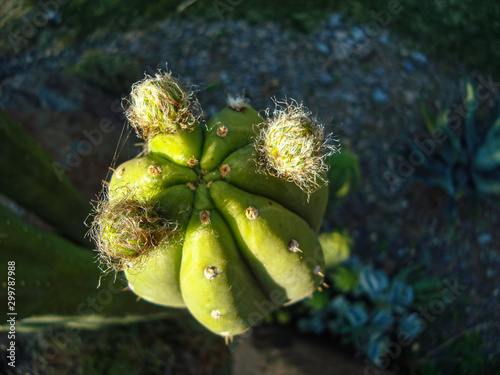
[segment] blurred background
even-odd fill
[[[206,120],[225,106],[227,94],[244,94],[257,111],[275,107],[272,98],[301,100],[341,142],[342,151],[330,160],[330,200],[320,237],[327,259],[326,287],[310,299],[267,315],[265,323],[229,344],[205,330],[186,313],[172,309],[137,308],[135,319],[83,321],[55,319],[29,321],[16,332],[16,368],[9,367],[7,357],[0,358],[0,374],[277,374],[500,374],[500,277],[500,109],[498,95],[500,80],[500,1],[358,0],[305,2],[242,0],[206,0],[166,1],[2,0],[0,21],[0,148],[1,164],[0,203],[4,210],[0,232],[1,261],[9,258],[9,252],[75,247],[92,248],[83,223],[109,174],[108,167],[136,156],[142,150],[140,141],[126,124],[122,104],[134,82],[163,68],[196,85]],[[45,300],[35,293],[26,295],[26,305],[17,307],[27,317],[46,313],[79,314],[70,302]],[[0,348],[6,352],[10,343],[5,332],[0,332]],[[72,275],[66,274],[52,283],[72,285]],[[3,283],[2,300],[7,299]]]

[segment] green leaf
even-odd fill
[[[25,129],[15,122],[4,112],[0,109],[0,191],[14,201],[32,211],[71,240],[80,244],[88,246],[89,242],[84,239],[87,229],[84,222],[90,211],[91,205],[85,201],[69,179],[64,171],[52,158],[31,136]]]
[[[359,283],[359,275],[357,271],[353,268],[348,266],[339,266],[329,275],[333,281],[334,287],[338,289],[338,290],[342,292],[347,293],[351,291],[356,288]]]
[[[328,185],[330,195],[329,206],[330,207],[337,202],[356,190],[359,185],[361,178],[360,165],[358,156],[346,150],[332,154],[328,161],[330,168],[328,175],[329,183],[329,187]]]
[[[473,84],[468,80],[466,84],[466,97],[464,103],[466,109],[465,128],[465,140],[467,151],[471,156],[478,142],[477,135],[475,127],[475,123],[476,111],[474,107],[477,107],[477,100],[475,97]]]
[[[347,230],[343,229],[339,229],[329,232],[323,233],[318,237],[325,257],[325,265],[327,269],[334,267],[343,261],[349,258],[354,241]]]
[[[473,161],[475,168],[488,171],[489,170],[493,170],[500,167],[500,116],[488,131],[485,142],[483,144],[478,150],[475,156]]]

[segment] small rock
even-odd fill
[[[386,30],[385,30],[380,33],[379,40],[382,44],[387,45],[388,45],[390,41],[389,38],[389,32]]]
[[[377,67],[374,71],[374,75],[378,77],[383,77],[386,73],[385,69],[382,67]]]
[[[416,103],[418,96],[416,95],[418,94],[412,91],[406,90],[403,93],[405,101],[408,105],[412,105]]]
[[[52,10],[48,10],[45,14],[46,17],[49,23],[56,25],[60,25],[62,22],[62,17],[61,13]]]
[[[317,74],[318,77],[321,83],[326,84],[330,84],[333,82],[333,78],[332,75],[322,70],[319,70]]]
[[[325,55],[329,54],[330,51],[327,45],[323,43],[319,42],[317,43],[316,44],[316,49],[321,53],[325,54]]]
[[[403,65],[405,69],[406,70],[411,73],[413,73],[415,69],[413,65],[410,61],[406,60],[404,60]]]
[[[362,30],[362,29],[358,27],[354,27],[353,29],[352,27],[351,33],[352,37],[356,40],[361,40],[365,38],[365,34]]]
[[[476,240],[479,245],[485,245],[491,242],[492,238],[492,235],[489,233],[482,233],[477,236]]]
[[[226,71],[222,70],[219,74],[220,79],[226,84],[229,84],[231,80],[228,73]]]
[[[401,48],[399,51],[399,55],[402,57],[406,57],[409,56],[409,51],[405,48]]]
[[[360,101],[358,97],[354,93],[350,92],[342,92],[340,95],[343,101],[353,103],[360,103]]]
[[[344,30],[336,30],[333,35],[334,35],[334,38],[339,41],[346,39],[348,37],[348,33]]]
[[[489,278],[493,278],[496,274],[496,270],[494,268],[488,267],[486,273],[486,277]]]
[[[451,255],[446,253],[446,254],[443,255],[442,260],[445,263],[450,263],[452,259]]]
[[[377,103],[387,103],[389,100],[389,98],[387,94],[380,89],[376,88],[372,93],[372,99]]]
[[[334,28],[339,28],[341,25],[341,20],[342,16],[341,13],[334,13],[329,17],[328,22],[329,27]]]
[[[414,51],[409,54],[414,61],[424,65],[427,64],[427,58],[423,53],[416,51]]]
[[[345,41],[340,41],[336,42],[333,46],[333,50],[332,57],[334,61],[342,61],[348,59],[354,52],[354,47],[351,42],[350,44],[349,42],[344,40]]]

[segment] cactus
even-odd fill
[[[264,119],[241,97],[228,97],[228,106],[212,117],[203,127],[200,123],[201,109],[191,88],[170,73],[161,73],[133,85],[126,116],[146,145],[143,155],[128,161],[116,168],[101,201],[97,207],[91,231],[105,268],[124,272],[131,290],[145,300],[162,306],[185,307],[204,326],[215,333],[228,338],[246,331],[280,305],[293,303],[310,295],[323,280],[324,258],[317,236],[328,199],[326,158],[337,150],[329,138],[324,136],[321,124],[300,103],[284,104],[271,115],[268,110]]]
[[[13,121],[4,111],[0,110],[0,169],[2,173],[0,180],[0,192],[32,211],[72,241],[85,246],[89,244],[84,237],[86,229],[83,223],[90,211],[91,207],[78,192],[64,172],[33,138],[18,124]]]
[[[136,303],[133,294],[123,291],[125,285],[122,280],[116,281],[112,277],[100,278],[100,273],[95,264],[95,254],[85,248],[76,245],[55,234],[38,229],[23,221],[6,207],[0,205],[0,235],[1,233],[0,263],[4,265],[15,263],[15,269],[13,277],[15,284],[10,290],[15,290],[15,305],[5,303],[0,309],[4,317],[10,307],[14,308],[18,327],[65,322],[82,326],[91,326],[102,325],[107,320],[111,322],[127,315],[131,322],[133,316],[140,320],[156,314],[164,314],[159,307],[142,302]],[[10,294],[7,285],[7,273],[0,287],[0,298],[6,302]]]

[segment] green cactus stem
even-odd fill
[[[185,116],[189,124],[178,124],[174,133],[166,122],[172,121],[171,116],[157,117],[159,132],[139,132],[148,143],[149,154],[126,162],[117,168],[110,182],[105,198],[97,208],[93,228],[93,234],[106,267],[124,270],[130,289],[140,297],[163,306],[186,307],[197,320],[214,333],[227,337],[244,332],[263,319],[265,315],[281,305],[298,301],[310,295],[323,281],[324,258],[317,236],[328,198],[328,188],[318,182],[326,180],[326,165],[323,160],[335,149],[328,145],[321,126],[301,105],[286,109],[293,119],[288,121],[280,111],[278,122],[289,124],[289,129],[273,130],[274,123],[265,122],[243,98],[228,98],[228,106],[212,117],[204,127],[196,121],[190,122],[193,116]],[[289,163],[299,163],[302,177],[290,178],[292,169],[280,173],[268,160],[270,153]],[[133,88],[134,103],[146,103],[137,89],[142,83]],[[171,75],[157,75],[155,79],[171,79]],[[183,142],[175,142],[174,137],[180,134]],[[158,83],[157,87],[171,87],[166,83]],[[156,113],[157,102],[151,110]]]
[[[32,137],[0,109],[0,168],[1,172],[0,185],[0,192],[33,212],[69,239],[81,245],[88,246],[88,242],[83,238],[87,230],[84,224],[85,219],[90,211],[91,207],[77,191],[65,173]]]
[[[115,317],[138,314],[162,313],[162,308],[142,301],[136,302],[136,296],[123,288],[128,285],[120,277],[116,281],[113,276],[103,277],[95,262],[95,254],[85,248],[80,247],[52,233],[40,230],[26,223],[5,207],[0,204],[0,262],[5,268],[5,277],[0,284],[0,298],[5,301],[0,310],[5,317],[8,307],[12,306],[17,313],[16,321],[22,323],[23,319],[36,316],[42,321],[71,323],[78,314],[77,320],[83,325],[85,320],[90,324],[93,318],[103,317]],[[8,290],[7,265],[15,262],[12,278],[15,282],[15,304],[8,306]]]
[[[237,150],[248,143],[250,138],[255,135],[255,131],[254,127],[264,121],[254,109],[249,106],[242,98],[232,98],[228,99],[228,107],[213,116],[208,122],[206,128],[203,155],[200,163],[201,169],[209,171],[215,169],[229,154]]]

